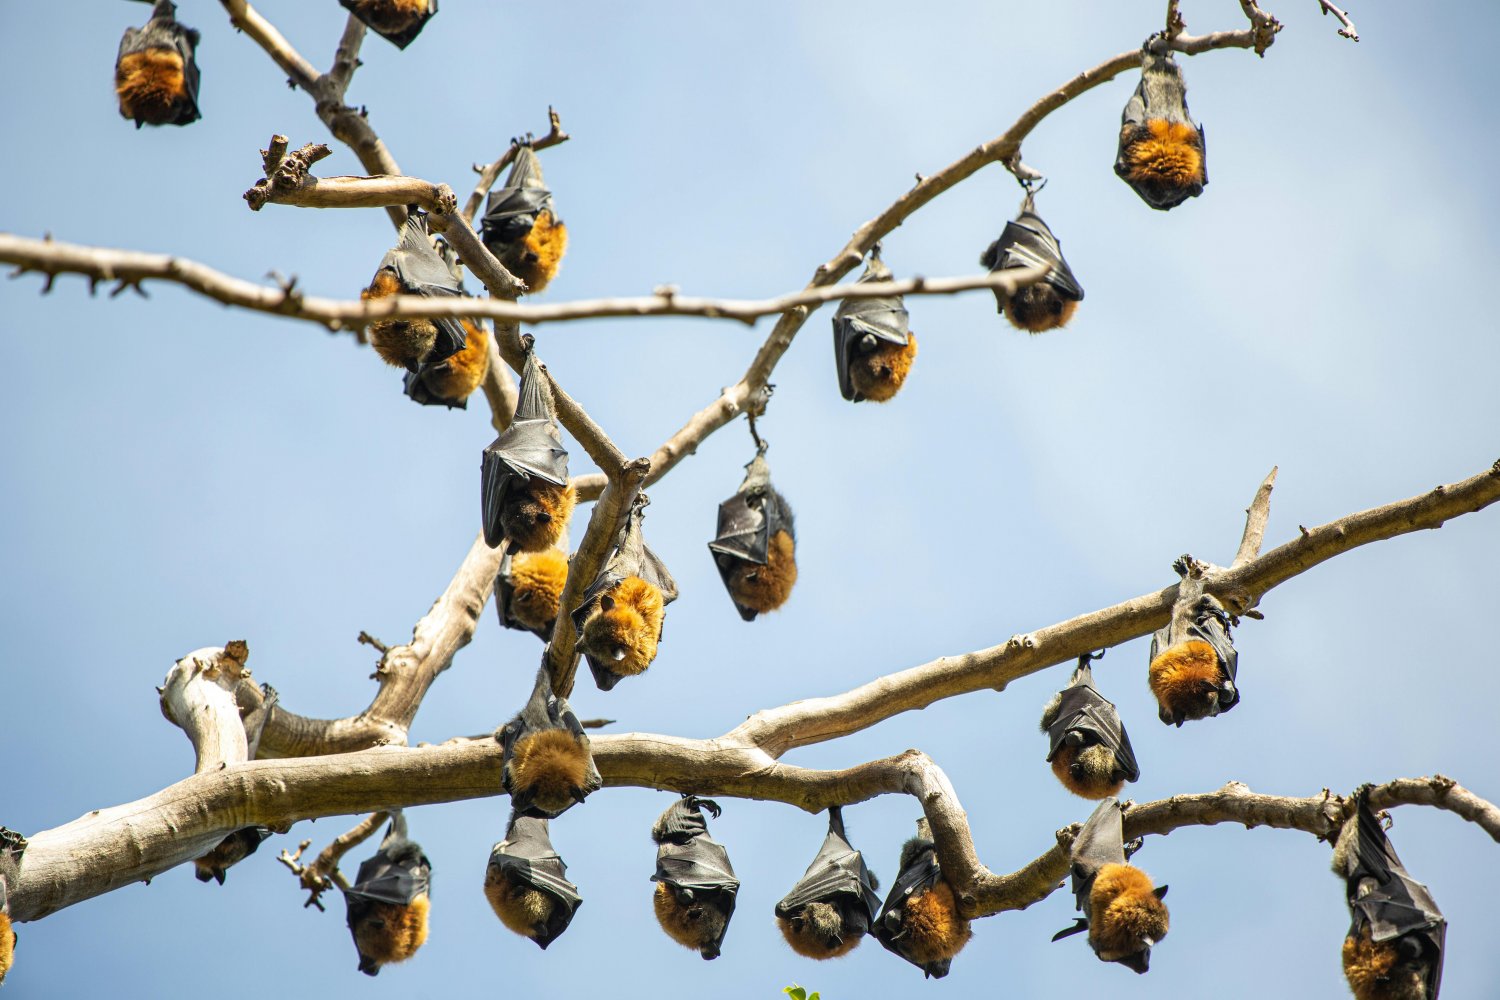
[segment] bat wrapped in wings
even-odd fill
[[[368,27],[403,50],[415,39],[430,18],[437,13],[438,0],[340,0],[340,4]]]
[[[495,586],[495,605],[502,627],[529,631],[548,642],[552,635],[569,569],[569,558],[561,548],[551,547],[535,553],[508,554],[503,558]]]
[[[1016,219],[1007,223],[1001,234],[981,255],[980,264],[991,272],[1026,268],[1042,265],[1052,268],[1046,276],[1008,296],[999,288],[995,289],[998,311],[1002,312],[1013,326],[1034,334],[1064,326],[1071,320],[1084,293],[1063,256],[1059,242],[1035,210],[1033,190],[1028,189]]]
[[[757,615],[777,609],[788,599],[797,577],[795,554],[795,530],[791,508],[770,482],[770,472],[762,448],[746,467],[747,473],[736,494],[719,505],[717,535],[708,545],[730,597],[743,620],[752,622]]]
[[[272,830],[264,826],[254,826],[240,829],[229,834],[207,854],[193,860],[196,878],[202,882],[216,881],[220,885],[224,884],[227,870],[256,851],[262,842],[271,835]]]
[[[962,915],[952,888],[943,877],[934,842],[928,834],[925,820],[919,820],[918,835],[904,843],[900,856],[900,870],[875,923],[874,934],[884,947],[922,970],[925,978],[943,978],[950,972],[952,958],[960,952],[972,936],[970,921]]]
[[[857,946],[871,927],[881,904],[877,880],[867,867],[860,852],[851,847],[846,835],[840,807],[829,808],[829,828],[825,841],[804,875],[775,908],[778,925],[791,948],[799,954],[813,959],[826,959],[842,956]]]
[[[201,118],[198,104],[199,72],[194,59],[200,33],[175,21],[176,5],[169,0],[155,0],[151,17],[142,28],[126,28],[119,47],[115,71],[115,88],[121,116],[135,122],[137,129],[143,124],[162,125],[187,125]]]
[[[917,353],[917,339],[908,327],[908,315],[901,296],[844,299],[833,318],[835,357],[840,390],[844,399],[857,402],[867,399],[882,402],[892,399],[902,387]],[[869,263],[857,283],[884,282],[892,280],[892,273],[881,259],[879,245],[871,249]]]
[[[496,735],[503,748],[502,788],[511,796],[513,810],[519,815],[553,819],[602,785],[602,780],[592,758],[589,739],[566,699],[554,695],[545,658],[528,702],[517,716],[502,727]]]
[[[1124,108],[1115,171],[1150,207],[1166,211],[1201,193],[1208,181],[1206,173],[1206,143],[1203,129],[1190,118],[1185,99],[1186,88],[1181,70],[1161,38],[1152,38],[1142,50],[1142,75],[1138,86]]]
[[[483,452],[481,470],[482,525],[486,544],[495,547],[507,540],[509,552],[538,552],[554,546],[565,530],[576,502],[576,492],[568,479],[568,452],[563,448],[548,381],[536,357],[532,338],[524,337],[526,359],[522,369],[516,411],[510,424]]]
[[[722,812],[716,802],[688,795],[667,808],[652,827],[652,838],[658,845],[656,872],[650,879],[657,883],[653,896],[656,918],[668,936],[683,946],[696,951],[707,961],[718,957],[734,909],[739,884],[724,846],[709,837],[704,810],[717,819]]]
[[[529,143],[517,144],[515,158],[505,185],[489,194],[482,222],[482,241],[508,270],[526,284],[528,294],[543,291],[556,274],[566,249],[568,229],[556,216],[551,190],[546,187],[538,158]]]
[[[513,813],[504,840],[494,845],[488,862],[484,888],[485,894],[497,916],[507,929],[532,940],[544,950],[566,930],[582,900],[577,886],[566,879],[566,866],[550,841],[547,820]]]
[[[347,907],[347,923],[360,957],[359,971],[371,976],[377,975],[383,965],[404,961],[412,957],[427,939],[430,898],[431,865],[420,846],[408,838],[406,819],[401,811],[395,810],[383,841],[375,854],[360,865],[355,883],[343,891]]]
[[[1075,838],[1071,853],[1071,878],[1077,907],[1083,914],[1072,927],[1054,934],[1053,941],[1087,930],[1089,943],[1100,960],[1122,964],[1139,974],[1148,972],[1151,947],[1167,935],[1170,917],[1163,901],[1168,886],[1154,887],[1149,875],[1128,863],[1123,840],[1122,807],[1113,796],[1102,800]]]
[[[403,294],[431,297],[457,297],[463,294],[461,279],[455,268],[439,254],[429,237],[426,216],[413,213],[404,224],[397,246],[386,253],[369,287],[361,292],[361,299],[367,301]],[[389,364],[416,373],[424,365],[436,364],[464,350],[467,342],[463,322],[457,319],[403,319],[385,318],[372,321],[367,328],[368,340],[379,356]]]
[[[1159,717],[1163,723],[1180,727],[1183,722],[1216,716],[1233,708],[1241,700],[1236,684],[1238,655],[1230,637],[1231,617],[1216,598],[1189,584],[1190,557],[1182,556],[1172,566],[1183,580],[1167,627],[1155,633],[1151,645],[1148,683],[1159,704]]]
[[[579,637],[577,647],[585,656],[600,690],[610,690],[623,678],[644,672],[656,656],[663,630],[665,606],[678,597],[675,581],[658,556],[645,543],[642,531],[643,509],[650,502],[644,494],[638,494],[612,551],[598,575],[585,592],[582,603],[571,614]]]
[[[1041,729],[1049,736],[1049,749],[1046,759],[1060,782],[1072,793],[1088,799],[1095,799],[1118,794],[1126,781],[1138,781],[1140,773],[1128,736],[1114,705],[1095,689],[1090,661],[1098,656],[1085,654],[1080,657],[1068,687],[1054,695],[1041,716]]]
[[[489,368],[489,332],[481,322],[462,319],[460,323],[465,331],[465,343],[462,349],[444,358],[419,364],[417,370],[406,374],[403,383],[406,396],[422,405],[466,409],[467,399],[483,382]]]
[[[1342,950],[1343,969],[1356,1000],[1437,1000],[1442,971],[1446,921],[1425,885],[1415,881],[1406,871],[1369,803],[1370,785],[1354,792],[1355,814],[1347,820],[1336,842],[1332,870],[1345,881],[1351,923]]]

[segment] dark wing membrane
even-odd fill
[[[706,835],[692,837],[685,845],[668,842],[659,845],[656,874],[652,876],[652,881],[660,881],[676,887],[698,890],[718,890],[731,894],[736,893],[740,883],[733,871],[726,848]]]
[[[397,247],[388,253],[382,262],[382,267],[393,270],[404,291],[426,297],[457,297],[463,295],[461,282],[430,242],[425,216],[413,215],[406,221]],[[454,318],[433,319],[438,335],[432,351],[423,361],[436,363],[463,349],[466,344],[466,334],[460,321]]]
[[[545,209],[551,209],[551,192],[543,187],[507,187],[490,193],[482,221],[483,241],[487,244],[507,245],[524,238],[531,230],[539,213]]]
[[[850,846],[844,838],[831,830],[817,855],[802,878],[775,907],[776,916],[787,916],[799,908],[813,902],[826,902],[839,895],[853,896],[865,907],[867,921],[872,921],[880,906],[880,899],[870,887],[869,873],[861,854]]]
[[[340,0],[340,5],[349,10],[372,30],[403,50],[419,35],[426,23],[438,11],[438,0],[428,0],[425,12],[404,29],[396,32],[385,31],[365,19],[362,13],[358,0]]]
[[[547,419],[518,419],[512,422],[500,436],[485,451],[486,459],[493,455],[519,475],[535,477],[558,486],[564,486],[568,480],[567,464],[568,453],[561,445],[560,436],[554,423]]]
[[[901,869],[885,900],[884,910],[893,910],[902,906],[907,897],[936,883],[941,876],[941,870],[936,858],[935,851],[930,847],[920,853]],[[877,937],[881,933],[877,930]]]
[[[1023,211],[1018,219],[1008,222],[988,256],[994,260],[991,270],[998,270],[1040,266],[1050,267],[1051,271],[1043,280],[1054,287],[1066,299],[1081,301],[1084,293],[1063,256],[1059,243],[1041,218],[1033,212]]]
[[[355,884],[345,891],[345,896],[351,900],[408,904],[430,890],[430,866],[424,857],[415,862],[411,859],[392,859],[382,851],[360,865]]]
[[[722,575],[727,579],[727,571],[733,567],[733,560],[742,560],[764,565],[768,558],[769,522],[763,509],[765,498],[743,493],[738,493],[719,505],[716,538],[707,544],[712,552],[729,558],[729,562],[719,561]]]
[[[511,480],[518,475],[500,452],[497,442],[485,449],[482,456],[481,473],[481,493],[482,525],[486,543],[492,548],[499,546],[504,539],[504,529],[501,522],[501,516]]]
[[[489,863],[508,875],[536,889],[549,893],[572,909],[582,902],[576,886],[565,878],[566,865],[551,844],[545,820],[525,817],[513,817],[505,840],[494,846]]]
[[[418,370],[414,372],[407,372],[403,380],[405,395],[421,405],[463,409],[467,409],[467,398],[449,399],[434,392],[428,384],[428,377],[445,369],[448,364],[446,357],[435,364],[425,362],[419,365]]]
[[[1091,883],[1094,875],[1106,864],[1125,864],[1126,860],[1123,848],[1123,820],[1118,800],[1112,796],[1102,800],[1080,830],[1074,841],[1071,853],[1075,892],[1081,879]]]
[[[642,565],[640,574],[642,578],[654,585],[661,591],[664,605],[672,603],[679,595],[675,580],[663,562],[650,547],[642,542]]]
[[[1115,755],[1128,781],[1139,780],[1139,768],[1126,732],[1114,705],[1087,684],[1075,684],[1062,692],[1057,718],[1049,729],[1050,749],[1046,759],[1050,763],[1059,751],[1067,734],[1071,731],[1079,731],[1093,736],[1097,742],[1109,748]]]

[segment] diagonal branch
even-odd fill
[[[1237,567],[1259,556],[1269,516],[1270,500],[1278,471],[1277,466],[1273,468],[1258,488],[1250,506],[1246,510],[1246,522],[1241,541],[1232,565]]]
[[[1340,21],[1342,26],[1337,33],[1341,36],[1348,38],[1357,43],[1360,39],[1357,30],[1346,12],[1326,0],[1319,0],[1321,11],[1324,16],[1331,13]]]

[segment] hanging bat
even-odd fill
[[[972,936],[970,921],[961,914],[952,888],[943,877],[935,851],[935,842],[927,835],[925,820],[918,820],[918,835],[904,843],[900,856],[900,870],[875,924],[874,935],[885,948],[923,970],[924,978],[943,978],[949,973],[953,957],[960,952]]]
[[[413,956],[427,939],[431,865],[418,844],[408,839],[406,819],[401,811],[393,809],[391,822],[377,853],[360,865],[355,883],[343,891],[347,906],[347,922],[360,957],[359,971],[371,976],[377,975],[383,965],[405,961]]]
[[[1090,945],[1100,960],[1122,964],[1139,974],[1148,972],[1151,947],[1167,935],[1170,917],[1163,901],[1169,887],[1154,887],[1149,875],[1128,863],[1123,838],[1122,808],[1114,796],[1102,800],[1074,839],[1071,855],[1072,887],[1081,916],[1073,926],[1053,935],[1053,941],[1087,930]]]
[[[273,833],[268,827],[254,826],[240,829],[229,834],[207,854],[194,860],[196,878],[201,882],[217,881],[220,885],[224,884],[227,870],[256,851],[260,844]]]
[[[610,690],[624,677],[643,673],[654,659],[662,636],[665,607],[679,596],[674,579],[656,554],[645,544],[642,531],[643,509],[650,502],[644,494],[638,494],[610,556],[584,594],[582,604],[570,614],[579,637],[577,648],[585,655],[599,690]]]
[[[3,983],[13,963],[15,945],[18,939],[13,929],[9,914],[7,877],[0,873],[0,985]]]
[[[1002,289],[996,288],[997,311],[1003,313],[1012,325],[1035,334],[1064,326],[1071,320],[1084,294],[1062,254],[1060,243],[1035,210],[1033,192],[1028,189],[1016,219],[1007,223],[1000,236],[981,255],[980,264],[991,272],[1045,265],[1052,268],[1046,277],[1007,296]]]
[[[517,408],[512,422],[483,452],[481,470],[482,523],[486,543],[494,548],[507,539],[510,552],[538,552],[553,546],[563,534],[576,502],[576,492],[568,479],[567,452],[562,445],[550,391],[534,349],[534,341],[528,337],[522,339],[527,354],[521,375]]]
[[[1206,174],[1206,146],[1203,128],[1191,120],[1185,100],[1186,89],[1181,70],[1168,50],[1157,40],[1143,48],[1141,80],[1124,109],[1115,170],[1150,207],[1166,211],[1201,193],[1208,180]]]
[[[1354,793],[1356,811],[1340,831],[1333,857],[1333,871],[1345,881],[1351,924],[1342,949],[1343,969],[1356,1000],[1436,1000],[1441,980],[1446,922],[1426,886],[1413,880],[1398,858],[1368,800],[1369,784]]]
[[[566,699],[553,695],[549,671],[544,659],[529,700],[518,715],[503,726],[496,735],[503,748],[502,788],[511,796],[513,810],[518,814],[553,819],[602,785],[602,779],[592,759],[589,740]]]
[[[540,165],[532,146],[520,143],[505,185],[489,194],[482,222],[482,241],[508,270],[526,284],[528,293],[542,292],[556,275],[567,245],[567,228],[556,216],[551,192],[545,185]]]
[[[403,227],[398,244],[385,255],[369,287],[360,293],[362,301],[376,300],[398,294],[412,294],[427,297],[462,296],[460,276],[432,245],[425,216],[413,213]],[[416,373],[422,364],[436,364],[464,350],[467,337],[462,322],[456,319],[387,319],[372,320],[367,329],[368,339],[379,356],[389,364]]]
[[[513,814],[504,839],[493,847],[487,867],[484,892],[497,916],[508,930],[533,940],[543,951],[566,930],[582,900],[577,887],[566,879],[566,866],[548,838],[548,820]]]
[[[340,4],[368,27],[403,50],[415,39],[430,18],[437,13],[438,0],[340,0]]]
[[[829,831],[822,846],[804,875],[775,908],[778,925],[789,946],[798,954],[815,959],[827,959],[842,956],[855,948],[869,930],[882,903],[877,893],[878,881],[866,866],[860,852],[852,848],[846,836],[840,807],[829,808]]]
[[[1218,715],[1233,708],[1241,699],[1236,684],[1238,654],[1230,637],[1231,617],[1214,597],[1184,586],[1180,589],[1168,626],[1154,634],[1151,647],[1148,682],[1159,703],[1159,717],[1163,723],[1180,727],[1184,722]],[[1174,562],[1174,569],[1186,579],[1185,557]]]
[[[420,363],[416,371],[407,373],[403,383],[406,395],[419,404],[432,406],[441,405],[450,408],[466,409],[467,399],[483,382],[489,367],[489,333],[482,324],[465,319],[459,320],[465,332],[464,348],[441,360]]]
[[[115,86],[121,117],[134,121],[138,130],[143,124],[187,126],[201,117],[198,106],[199,74],[194,57],[200,36],[197,30],[183,26],[175,20],[176,5],[169,0],[157,0],[153,6],[152,15],[143,28],[126,28],[119,47],[115,71]]]
[[[856,402],[866,399],[884,403],[894,397],[903,385],[917,353],[917,339],[908,326],[908,314],[900,296],[843,300],[833,318],[834,345],[840,391],[844,399]],[[869,263],[857,282],[882,282],[892,280],[892,273],[880,258],[879,245],[871,249]]]
[[[548,548],[538,552],[504,556],[495,586],[495,606],[502,625],[507,628],[530,631],[547,642],[551,638],[569,568],[568,556],[559,548]]]
[[[770,473],[762,449],[746,467],[747,473],[736,494],[719,505],[717,537],[708,544],[728,593],[743,621],[753,621],[758,614],[772,611],[785,604],[797,579],[795,555],[795,530],[791,508],[770,482]]]
[[[652,827],[652,838],[658,845],[656,873],[650,879],[658,883],[653,897],[656,916],[665,933],[680,945],[698,951],[705,960],[717,958],[735,906],[739,882],[735,876],[725,848],[709,836],[703,810],[717,819],[722,813],[716,802],[688,795],[667,808]]]
[[[1127,733],[1114,705],[1101,695],[1094,686],[1090,661],[1103,655],[1086,654],[1080,657],[1069,686],[1052,697],[1041,718],[1041,729],[1049,736],[1049,750],[1046,758],[1060,782],[1071,792],[1088,800],[1117,795],[1126,781],[1137,782],[1140,773]]]

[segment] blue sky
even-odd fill
[[[717,736],[757,709],[841,691],[892,670],[976,648],[1170,584],[1176,554],[1229,561],[1254,487],[1279,464],[1268,545],[1316,523],[1475,474],[1497,458],[1499,344],[1480,288],[1496,274],[1494,5],[1452,5],[1443,19],[1373,6],[1355,11],[1362,42],[1342,40],[1312,0],[1279,0],[1286,30],[1263,61],[1241,50],[1184,60],[1193,113],[1207,128],[1210,187],[1172,213],[1151,212],[1110,170],[1129,77],[1097,89],[1048,119],[1025,145],[1025,159],[1051,179],[1038,202],[1088,295],[1070,328],[1032,339],[1006,326],[988,293],[907,301],[922,348],[908,386],[891,405],[848,405],[836,393],[826,310],[810,320],[779,368],[765,432],[776,483],[798,511],[800,582],[787,609],[744,625],[724,594],[704,545],[753,448],[741,422],[713,437],[652,492],[645,531],[681,587],[660,656],[644,679],[576,696],[579,714],[620,719],[614,730]],[[186,651],[245,637],[255,673],[304,715],[347,716],[369,703],[373,655],[357,631],[400,642],[447,582],[477,531],[478,452],[493,438],[481,403],[462,413],[415,407],[374,353],[310,325],[230,311],[165,285],[112,301],[67,277],[45,298],[32,275],[0,285],[12,376],[0,402],[0,668],[6,681],[0,823],[30,833],[154,791],[191,772],[188,740],[159,716],[153,688]],[[937,16],[900,3],[507,7],[450,2],[405,53],[372,36],[351,91],[406,172],[469,191],[473,161],[488,161],[557,106],[574,140],[542,155],[572,247],[544,301],[644,292],[668,282],[691,294],[758,298],[794,289],[909,184],[1000,133],[1032,100],[1160,27],[1164,3],[950,4]],[[942,994],[1202,996],[1211,973],[1218,998],[1343,995],[1337,955],[1347,919],[1325,846],[1300,833],[1216,826],[1150,839],[1137,862],[1171,889],[1172,929],[1144,978],[1094,960],[1082,940],[1046,943],[1072,916],[1069,894],[982,921],[948,979],[933,983],[871,942],[830,964],[797,958],[779,941],[770,911],[818,849],[825,820],[776,804],[729,801],[714,828],[745,883],[722,957],[709,965],[665,939],[650,917],[651,825],[667,794],[609,788],[555,825],[554,838],[586,900],[571,929],[544,954],[498,925],[479,892],[490,845],[504,833],[500,798],[413,811],[410,826],[434,861],[433,937],[411,964],[360,977],[339,904],[311,912],[274,853],[309,836],[317,849],[350,825],[341,817],[298,826],[212,887],[182,868],[23,927],[9,996],[261,994],[430,997],[478,988],[644,998],[679,989],[767,998],[795,980],[833,1000],[910,989]],[[1127,793],[1142,801],[1242,780],[1259,792],[1301,795],[1442,770],[1493,801],[1500,793],[1490,707],[1500,695],[1491,636],[1500,514],[1493,510],[1341,557],[1273,591],[1237,633],[1244,703],[1220,720],[1163,728],[1145,684],[1146,639],[1113,651],[1095,673],[1127,721],[1144,776]],[[145,16],[138,3],[9,4],[0,10],[4,231],[182,254],[245,278],[295,273],[309,293],[353,297],[394,239],[385,214],[244,207],[269,135],[325,141],[310,105],[213,3],[185,0],[179,16],[201,30],[202,122],[138,131],[117,116],[109,85],[119,33]],[[1050,777],[1035,720],[1066,666],[788,755],[791,763],[835,768],[920,746],[946,768],[968,810],[981,860],[999,872],[1022,865],[1091,810]],[[647,454],[742,372],[768,327],[655,318],[542,328],[538,345],[553,372],[630,454]],[[1452,815],[1404,807],[1391,837],[1450,918],[1444,998],[1491,997],[1500,981],[1493,940],[1494,842]],[[424,702],[412,741],[480,732],[508,718],[530,691],[536,640],[501,630],[490,613]],[[1012,178],[993,166],[938,200],[885,241],[896,274],[967,274],[1021,200]],[[891,796],[847,810],[850,835],[887,884],[917,807]],[[262,9],[317,66],[329,63],[345,16],[336,3],[267,2]],[[1185,3],[1191,31],[1240,26],[1237,4]],[[360,172],[339,147],[320,173]]]

